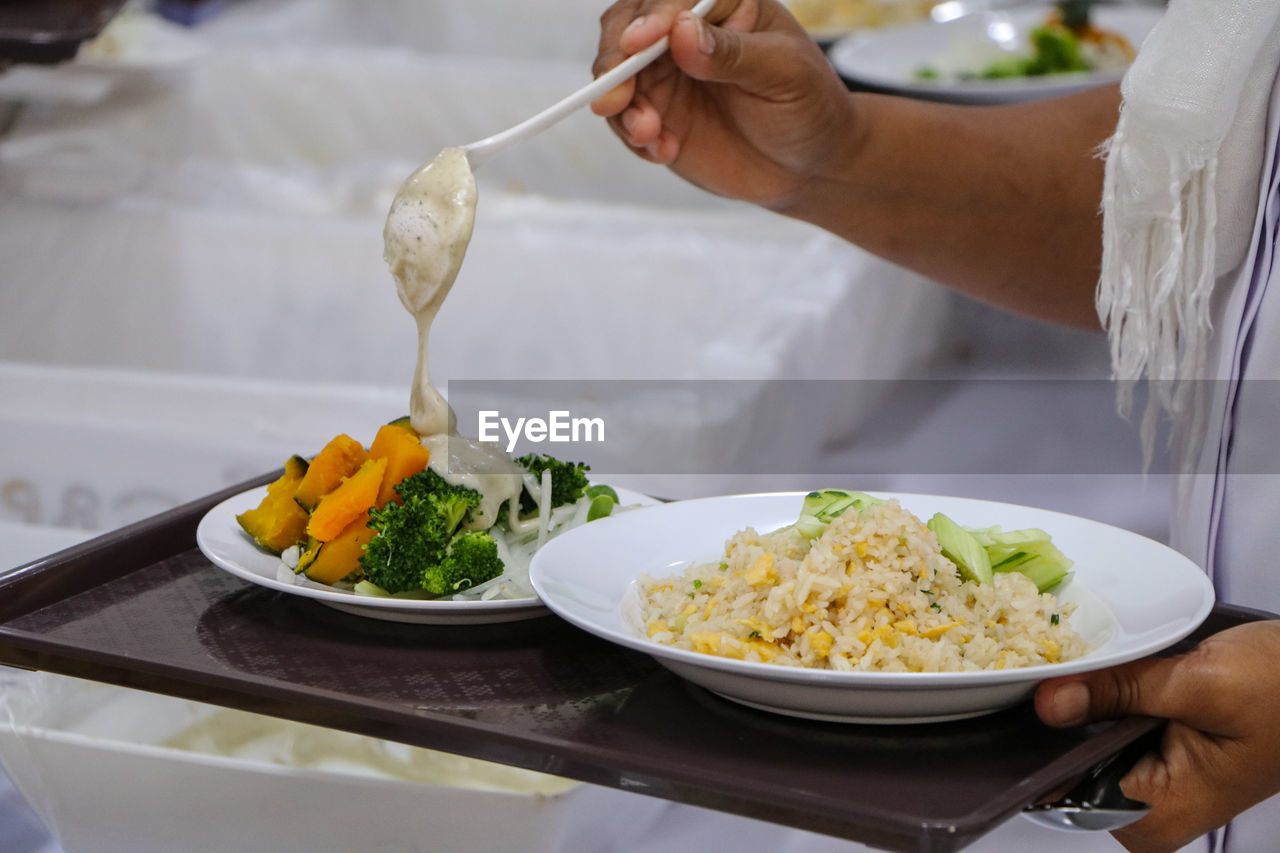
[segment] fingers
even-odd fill
[[[661,165],[669,165],[676,160],[680,152],[679,140],[673,133],[663,128],[659,127],[657,132],[642,142],[633,142],[630,135],[624,129],[617,131],[620,137],[624,139],[638,155],[654,163]]]
[[[602,97],[591,104],[590,108],[596,115],[608,117],[618,115],[629,106],[634,96],[635,88],[635,78],[630,78],[612,89]]]
[[[642,148],[648,146],[658,139],[662,129],[662,119],[656,108],[645,98],[637,96],[632,103],[620,116],[621,123],[631,145]]]
[[[751,31],[743,31],[730,26],[717,26],[688,13],[681,13],[676,17],[671,34],[671,57],[683,72],[696,79],[712,82],[731,82],[745,92],[766,97],[789,92],[799,86],[810,70],[807,63],[799,60],[811,52],[811,40],[801,33],[802,41],[796,41],[796,33],[787,29]]]
[[[696,4],[693,0],[619,0],[601,16],[601,33],[596,60],[593,65],[593,76],[598,77],[631,56],[670,34],[675,19]],[[610,116],[620,114],[630,103],[635,91],[635,80],[629,80],[616,87],[590,106],[597,115]],[[742,0],[719,0],[707,14],[708,20],[721,21],[735,13]]]
[[[1045,724],[1058,727],[1076,726],[1095,721],[1129,715],[1144,715],[1181,719],[1196,716],[1202,705],[1203,687],[1187,675],[1191,667],[1185,657],[1167,659],[1147,659],[1099,671],[1049,680],[1041,684],[1035,695],[1035,708]]]
[[[1200,746],[1202,734],[1179,718],[1200,716],[1196,696],[1203,693],[1203,685],[1197,685],[1188,671],[1195,668],[1184,658],[1144,660],[1102,671],[1046,681],[1035,695],[1036,711],[1045,723],[1055,726],[1075,726],[1098,720],[1130,715],[1147,715],[1171,718],[1159,749],[1140,758],[1121,780],[1121,788],[1127,796],[1152,804],[1153,811],[1116,838],[1132,853],[1168,853],[1229,817],[1229,813],[1214,815],[1215,804],[1199,787],[1211,781],[1205,777],[1217,762]]]
[[[631,55],[651,45],[670,32],[672,24],[678,14],[686,13],[692,2],[673,2],[656,3],[646,9],[642,8],[637,17],[633,18],[621,32],[619,38],[619,46],[626,55]]]
[[[635,53],[651,45],[668,34],[675,16],[693,6],[693,0],[621,0],[607,10],[601,17],[601,34],[597,58],[593,66],[593,75],[598,77]],[[675,136],[663,128],[661,116],[652,103],[637,91],[636,79],[631,77],[590,105],[593,112],[608,119],[611,127],[618,136],[644,158],[667,165],[677,157],[679,147]],[[736,5],[738,0],[721,0],[720,5]]]
[[[1163,659],[1150,658],[1095,672],[1049,680],[1041,684],[1035,696],[1036,710],[1048,725],[1069,726],[1131,714],[1149,715],[1178,720],[1209,734],[1234,738],[1246,733],[1258,693],[1280,688],[1273,661],[1280,658],[1280,624],[1266,622],[1244,624],[1208,638],[1187,654]]]
[[[651,45],[667,34],[677,13],[691,7],[691,0],[620,0],[604,12],[601,18],[601,31],[597,55],[592,69],[594,77],[598,77],[635,53]],[[608,116],[617,115],[630,104],[635,90],[635,83],[633,79],[620,84],[590,106],[597,115]]]
[[[622,0],[607,9],[601,16],[601,29],[596,58],[592,66],[593,76],[597,78],[623,61],[628,55],[621,47],[621,33],[637,16],[641,3],[636,0]],[[624,109],[630,101],[634,90],[634,80],[628,80],[593,103],[590,108],[599,115],[607,116],[616,115]]]
[[[688,142],[697,118],[708,114],[713,102],[722,110],[750,110],[785,103],[794,112],[805,113],[796,105],[810,104],[808,115],[820,110],[836,87],[825,85],[836,79],[820,50],[783,7],[770,0],[717,0],[703,18],[689,12],[695,0],[619,0],[602,16],[600,48],[593,70],[597,77],[635,53],[669,36],[670,53],[632,79],[620,84],[592,104],[593,113],[607,118],[612,130],[643,157],[666,165],[675,162]],[[750,114],[754,126],[758,131],[761,123]],[[726,85],[704,86],[695,81]]]
[[[1274,663],[1280,656],[1280,622],[1257,622],[1237,626],[1209,637],[1187,654],[1166,659],[1138,661],[1108,670],[1045,681],[1036,692],[1035,705],[1040,717],[1049,725],[1068,726],[1131,713],[1169,718],[1159,750],[1142,757],[1119,783],[1126,795],[1151,803],[1154,809],[1143,819],[1114,834],[1133,853],[1162,853],[1174,850],[1280,790],[1280,733],[1275,724],[1275,703],[1280,694],[1280,673]]]
[[[1125,796],[1151,804],[1154,808],[1148,815],[1116,836],[1131,851],[1171,851],[1179,849],[1196,837],[1229,820],[1233,813],[1255,799],[1246,791],[1233,789],[1233,774],[1226,769],[1234,762],[1212,742],[1205,742],[1202,735],[1189,727],[1176,723],[1170,723],[1158,750],[1141,757],[1119,782]]]
[[[637,96],[631,105],[619,117],[609,119],[615,126],[615,132],[634,149],[653,162],[665,165],[673,161],[678,153],[678,143],[674,135],[664,129],[661,116],[656,108],[642,96]]]

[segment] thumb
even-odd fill
[[[1051,726],[1060,727],[1076,726],[1099,720],[1135,715],[1181,718],[1194,713],[1200,689],[1187,682],[1181,658],[1166,659],[1146,659],[1098,671],[1048,680],[1038,686],[1035,696],[1035,708],[1042,721]]]
[[[685,74],[695,79],[721,83],[731,83],[750,93],[764,96],[799,86],[803,64],[794,61],[795,49],[791,35],[781,31],[746,32],[715,26],[689,12],[682,12],[676,17],[670,36],[670,51],[672,58]]]

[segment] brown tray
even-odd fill
[[[0,69],[8,62],[38,63],[47,64],[61,62],[73,58],[83,42],[95,37],[119,11],[126,0],[5,0],[0,6]]]
[[[1153,728],[1154,720],[1136,717],[1064,732],[1042,726],[1027,703],[1002,713],[959,722],[885,727],[814,722],[748,710],[683,681],[645,656],[595,638],[552,616],[509,624],[447,627],[378,622],[246,583],[212,566],[194,546],[195,527],[207,509],[269,475],[34,562],[0,579],[0,663],[93,679],[420,745],[847,838],[892,850],[950,851],[962,848]],[[1270,614],[1219,606],[1193,639]]]

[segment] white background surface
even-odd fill
[[[414,348],[413,331],[381,261],[381,219],[397,182],[441,147],[475,139],[515,123],[588,79],[601,4],[588,0],[351,3],[340,0],[243,0],[187,35],[199,48],[186,63],[120,71],[65,68],[24,80],[0,75],[0,96],[22,103],[0,145],[0,535],[0,569],[276,467],[291,452],[311,453],[339,430],[365,437],[373,425],[404,413]],[[1103,339],[996,315],[809,228],[706,196],[628,154],[599,121],[585,112],[483,169],[475,243],[432,341],[438,378],[891,378],[926,375],[1107,378]],[[988,428],[957,436],[949,425],[992,401],[963,393],[926,407],[870,408],[854,394],[824,414],[814,452],[842,474],[824,485],[984,497],[1077,513],[1164,538],[1167,488],[1161,478],[1133,475],[1136,441],[1105,405],[1045,422],[1031,435],[995,414]],[[852,851],[856,845],[599,788],[564,828],[565,850]],[[620,482],[667,497],[813,487],[813,476],[699,477],[669,473]],[[975,849],[1115,850],[1109,839],[1052,833],[1018,820]],[[1064,465],[1036,475],[1001,473],[1010,454],[1070,451],[1086,434],[1106,437],[1089,451],[1114,461],[1077,474]],[[25,852],[50,843],[0,781],[0,849]],[[964,457],[960,469],[934,467],[929,459]],[[565,333],[583,338],[566,351]]]

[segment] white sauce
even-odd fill
[[[495,523],[504,504],[511,500],[510,519],[517,522],[518,498],[523,485],[523,471],[497,443],[484,443],[456,435],[456,416],[430,380],[427,361],[430,328],[459,271],[473,230],[478,191],[464,151],[448,147],[406,180],[393,201],[384,230],[384,257],[395,279],[400,300],[417,321],[419,349],[410,402],[411,424],[431,453],[429,466],[448,482],[474,489],[483,496],[464,528],[486,530]]]
[[[465,529],[489,529],[498,519],[498,514],[505,502],[514,499],[513,506],[518,506],[518,498],[524,482],[523,471],[497,443],[482,442],[457,435],[436,434],[422,438],[422,442],[430,452],[429,467],[450,483],[474,489],[482,495],[481,502],[464,525]]]
[[[457,421],[443,397],[431,383],[427,366],[429,330],[460,269],[473,228],[478,191],[465,152],[458,148],[446,148],[404,182],[392,203],[384,229],[384,257],[396,281],[399,298],[406,309],[414,316],[418,327],[419,351],[410,400],[411,425],[420,435],[431,436],[452,432]]]

